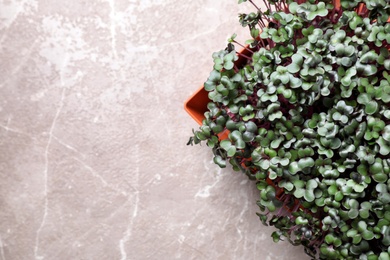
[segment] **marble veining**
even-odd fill
[[[245,40],[244,31],[238,24],[237,13],[250,9],[248,5],[237,6],[237,1],[205,0],[185,2],[174,0],[90,0],[81,1],[7,0],[0,3],[0,260],[33,259],[37,260],[58,259],[250,259],[308,259],[302,248],[294,247],[285,242],[274,244],[271,238],[272,228],[262,226],[256,215],[258,193],[254,184],[243,175],[230,169],[219,169],[212,161],[212,153],[204,146],[189,147],[185,145],[196,123],[184,112],[183,103],[206,79],[212,66],[211,52],[224,48],[228,36],[235,32],[239,32],[238,39]]]
[[[36,233],[34,253],[35,259],[43,259],[43,257],[39,255],[40,234],[45,224],[48,213],[49,200],[48,197],[48,182],[49,160],[49,151],[50,147],[53,137],[53,132],[55,128],[57,120],[61,112],[63,105],[65,93],[65,88],[63,88],[60,101],[55,115],[48,134],[48,140],[44,152],[44,159],[43,182],[43,186],[44,206],[42,220]]]

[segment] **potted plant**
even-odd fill
[[[236,42],[234,34],[229,40],[226,48],[213,54],[214,66],[204,86],[186,103],[186,109],[202,125],[193,134],[188,144],[198,144],[204,142],[213,150],[215,163],[221,167],[231,164],[234,170],[242,171],[255,181],[260,193],[258,204],[262,213],[257,213],[264,224],[275,226],[276,230],[272,236],[275,241],[285,238],[295,245],[303,245],[307,253],[314,258],[325,259],[390,259],[390,98],[390,27],[388,23],[390,11],[389,1],[383,0],[356,1],[306,0],[293,1],[285,0],[264,1],[267,10],[263,10],[252,0],[239,0],[238,3],[249,2],[255,7],[252,13],[238,15],[241,25],[249,28],[251,38],[244,45]],[[236,44],[244,50],[237,53]]]

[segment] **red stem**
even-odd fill
[[[240,43],[234,40],[233,41],[233,42],[240,46],[248,51],[252,53],[255,53],[249,48],[248,48]],[[247,56],[242,55],[245,57]]]

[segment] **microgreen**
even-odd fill
[[[202,125],[190,139],[189,144],[206,142],[214,154],[214,162],[222,168],[229,164],[237,171],[241,170],[256,182],[260,195],[257,204],[262,212],[257,214],[264,224],[274,226],[277,230],[271,235],[275,242],[285,238],[295,245],[302,244],[306,252],[314,258],[325,259],[390,259],[390,83],[390,26],[388,22],[390,14],[389,1],[379,0],[360,1],[350,0],[294,1],[290,0],[264,1],[267,10],[263,10],[252,0],[238,0],[254,5],[254,12],[239,15],[239,22],[244,27],[248,27],[250,38],[243,44],[236,41],[236,33],[229,38],[227,48],[213,54],[214,66],[204,86],[210,100]],[[237,45],[245,49],[240,52],[235,51]],[[226,133],[227,138],[221,138],[221,133]]]

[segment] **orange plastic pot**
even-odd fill
[[[201,86],[185,103],[184,107],[187,113],[200,125],[202,125],[202,122],[205,117],[204,113],[207,111],[207,104],[211,101],[208,96],[208,92],[204,89],[204,86]],[[229,132],[230,131],[226,130],[219,134],[218,135],[219,139],[222,140],[229,138],[228,137]]]
[[[184,106],[185,111],[200,125],[202,125],[202,122],[205,117],[204,113],[207,111],[207,104],[211,101],[208,96],[208,92],[204,88],[203,84],[194,94],[187,99]],[[236,67],[240,67],[244,66],[247,60],[245,57],[251,56],[251,52],[248,46],[239,52],[238,59],[235,63]],[[226,130],[218,135],[219,139],[223,140],[228,138],[229,131]]]
[[[207,110],[207,105],[210,101],[209,96],[208,98],[208,93],[204,88],[204,86],[201,86],[191,97],[190,96],[186,102],[185,101],[184,107],[187,113],[200,125],[201,125],[204,118],[205,118],[204,114]]]

